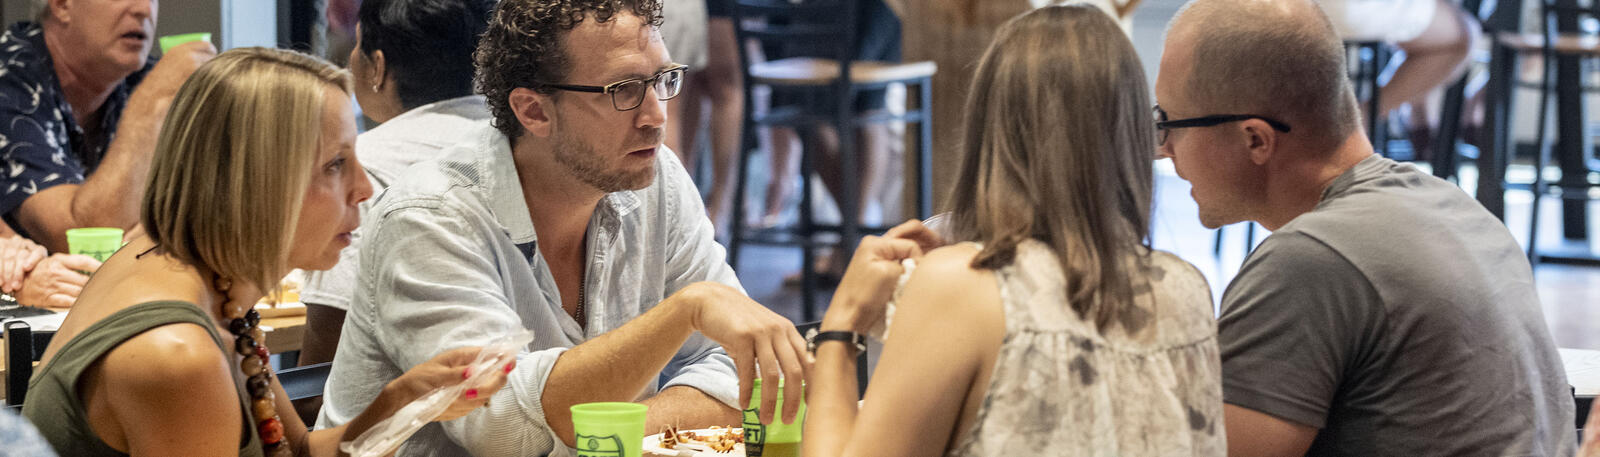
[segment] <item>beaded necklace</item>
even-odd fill
[[[246,389],[251,396],[250,409],[246,414],[250,414],[257,429],[264,453],[268,457],[288,457],[293,455],[285,437],[283,425],[276,410],[275,394],[271,388],[271,368],[267,365],[271,354],[264,345],[265,335],[259,327],[260,317],[252,303],[239,303],[227,298],[231,287],[231,279],[213,274],[212,287],[225,298],[220,309],[224,318],[229,320],[228,329],[235,338],[235,351],[242,357],[239,366],[246,379]],[[154,246],[135,256],[139,259],[157,250],[160,246]]]
[[[271,387],[272,371],[268,364],[271,355],[265,345],[265,334],[259,327],[260,317],[252,303],[244,304],[228,298],[221,306],[223,315],[229,322],[228,329],[235,337],[235,351],[243,358],[238,365],[246,380],[245,385],[251,399],[249,412],[257,429],[265,455],[269,457],[293,456],[284,434],[284,428],[277,412],[275,394]],[[213,281],[213,286],[226,298],[231,286],[231,280],[218,276]]]

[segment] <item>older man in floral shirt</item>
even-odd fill
[[[35,22],[17,22],[0,35],[0,168],[0,215],[6,223],[0,230],[0,237],[18,233],[58,253],[66,250],[65,231],[69,228],[99,226],[131,229],[135,225],[150,158],[168,105],[185,78],[217,51],[208,43],[193,43],[174,48],[160,64],[152,64],[148,56],[153,40],[158,5],[151,0],[51,0],[44,5]],[[0,271],[48,271],[17,287],[5,280],[3,292],[36,298],[40,305],[69,306],[84,278],[72,271],[91,271],[98,266],[92,259],[57,255],[29,264],[28,259],[0,258]],[[44,294],[28,294],[29,287]]]

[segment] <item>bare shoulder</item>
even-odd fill
[[[999,286],[992,271],[972,268],[971,263],[980,251],[977,245],[970,243],[961,243],[939,248],[929,252],[917,261],[917,266],[906,283],[898,304],[916,313],[918,308],[933,310],[944,317],[981,318],[990,315],[998,317],[1001,309]]]
[[[992,281],[993,276],[992,272],[972,268],[971,263],[980,251],[977,245],[970,243],[959,243],[938,248],[927,253],[916,262],[916,267],[908,281],[907,288],[911,289],[914,285],[918,288],[949,288],[946,290],[964,290],[983,283]]]
[[[80,386],[91,425],[99,437],[114,448],[133,455],[219,455],[238,446],[239,428],[217,425],[239,423],[242,412],[228,357],[204,328],[192,323],[177,323],[154,328],[129,339],[107,353],[86,372]]]
[[[142,395],[160,395],[174,393],[194,392],[196,385],[219,383],[232,391],[232,377],[229,370],[228,355],[220,348],[207,330],[195,324],[175,323],[154,328],[129,339],[108,353],[100,362],[100,372],[107,379],[112,381],[113,389],[127,394]]]

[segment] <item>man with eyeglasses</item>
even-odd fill
[[[1336,455],[1566,456],[1573,453],[1573,402],[1533,284],[1530,265],[1506,228],[1458,187],[1406,165],[1376,155],[1360,126],[1354,94],[1346,77],[1342,41],[1316,4],[1307,0],[1195,0],[1178,12],[1169,29],[1156,85],[1159,156],[1171,159],[1179,176],[1190,182],[1202,224],[1212,228],[1243,221],[1256,221],[1274,232],[1252,252],[1224,293],[1218,325],[1229,454],[1237,456]]]
[[[688,428],[736,424],[758,372],[767,387],[786,377],[784,412],[796,411],[808,359],[805,343],[791,322],[746,297],[714,236],[695,187],[673,153],[661,147],[665,102],[680,92],[684,67],[671,61],[659,35],[660,3],[652,0],[500,1],[475,52],[477,85],[492,116],[470,140],[446,151],[442,160],[414,165],[380,197],[367,217],[357,285],[328,384],[321,426],[342,424],[372,401],[380,388],[410,367],[450,348],[486,344],[519,328],[533,331],[535,340],[519,354],[507,384],[486,406],[459,420],[425,425],[400,451],[400,455],[572,455],[575,439],[569,407],[588,402],[639,401],[650,406],[646,430],[672,425]],[[777,389],[762,389],[764,420],[770,420]]]

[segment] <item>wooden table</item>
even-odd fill
[[[306,323],[304,315],[270,318],[261,319],[261,325],[266,334],[266,345],[274,354],[278,354],[301,349]],[[4,400],[5,384],[6,350],[0,349],[0,400]]]

